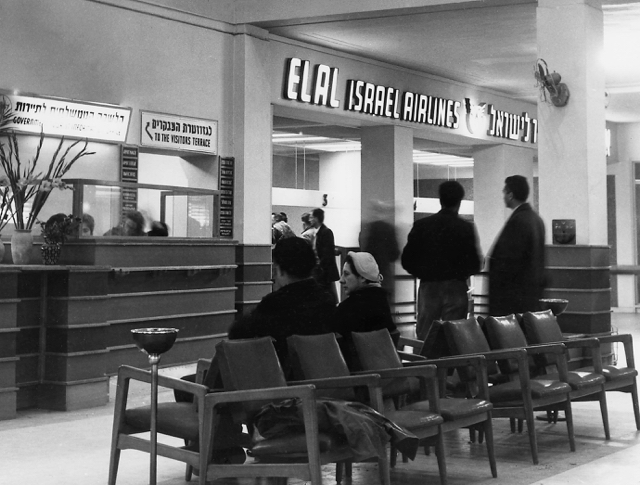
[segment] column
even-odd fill
[[[617,251],[617,265],[629,267],[637,265],[636,252],[637,236],[636,238],[637,224],[635,211],[636,203],[635,167],[634,162],[640,161],[640,123],[622,123],[616,125],[612,135],[612,157],[610,157],[609,174],[615,175]],[[637,286],[637,276],[631,270],[626,274],[617,274],[618,308],[628,311],[635,311]]]
[[[574,219],[576,223],[576,245],[551,245],[548,252],[548,263],[551,280],[548,296],[569,298],[568,309],[558,320],[565,331],[596,333],[610,331],[609,250],[607,246],[607,220],[606,187],[604,70],[599,60],[603,44],[603,17],[600,0],[539,0],[537,11],[537,31],[538,55],[547,62],[550,71],[557,71],[571,92],[567,106],[558,107],[540,100],[538,104],[539,133],[538,144],[540,188],[540,212],[547,225],[547,242],[552,240],[551,221],[555,219]]]
[[[236,251],[236,285],[238,289],[236,297],[236,309],[240,315],[250,312],[265,294],[271,292],[271,218],[272,164],[271,144],[272,120],[269,54],[267,32],[248,25],[240,25],[234,40],[233,79],[233,102],[229,102],[233,110],[233,153],[236,169],[236,192],[234,200],[234,238],[240,243]]]
[[[368,216],[367,212],[372,200],[380,201],[394,207],[388,219],[396,227],[399,246],[403,249],[413,222],[413,130],[409,128],[393,126],[362,127],[361,176],[361,203],[364,221]],[[397,324],[415,324],[415,285],[414,278],[406,273],[398,260],[395,266],[395,288],[392,300],[392,313]]]
[[[270,223],[272,175],[271,162],[271,144],[272,118],[270,98],[271,93],[268,43],[266,39],[267,33],[262,30],[246,25],[238,27],[244,32],[234,37],[233,140],[233,154],[236,165],[236,187],[234,223],[234,238],[244,244],[271,244],[271,227]]]

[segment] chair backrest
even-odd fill
[[[315,379],[350,376],[350,372],[338,344],[334,333],[315,335],[294,335],[287,338],[287,343],[293,375],[296,380]],[[355,394],[352,388],[326,390],[321,388],[315,393],[319,396],[347,400],[355,400]]]
[[[489,344],[479,324],[474,317],[465,319],[455,320],[443,322],[443,327],[447,342],[449,348],[454,355],[463,355],[490,352],[490,348]],[[473,367],[460,367],[458,371],[461,379],[466,382],[474,381],[476,376]]]
[[[388,329],[382,329],[369,332],[353,332],[352,335],[355,347],[364,370],[373,370],[393,368],[402,368],[402,362],[398,354]]]
[[[219,366],[222,382],[225,390],[247,390],[264,388],[283,387],[287,386],[285,378],[273,344],[273,340],[270,336],[255,339],[223,340],[216,345],[216,358]],[[257,401],[245,404],[243,408],[249,417],[259,410],[262,406],[271,401]]]
[[[448,347],[448,343],[443,328],[443,322],[435,319],[430,327],[424,341],[424,343],[419,354],[429,359],[434,359],[454,355]]]
[[[370,371],[385,369],[402,368],[403,365],[391,336],[387,328],[369,332],[352,332],[352,338],[363,370]],[[382,392],[384,398],[398,396],[410,393],[416,386],[411,386],[411,378],[382,379]]]
[[[527,339],[530,344],[543,344],[547,343],[560,342],[564,340],[561,330],[557,321],[556,317],[551,310],[547,310],[536,312],[525,312],[522,317]],[[556,363],[555,355],[542,354],[536,357],[536,362],[538,366],[543,367],[553,365]]]
[[[490,316],[485,319],[484,323],[489,339],[490,345],[492,349],[501,349],[522,348],[528,345],[526,338],[515,315],[512,314],[507,316],[497,317]],[[518,372],[517,363],[510,360],[505,359],[498,361],[499,369],[503,374],[507,375]]]
[[[555,316],[550,310],[535,312],[527,312],[523,314],[523,319],[526,335],[530,344],[540,344],[556,342],[560,342],[564,339],[559,325]]]

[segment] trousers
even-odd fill
[[[418,294],[418,318],[416,330],[417,339],[424,341],[431,325],[434,320],[453,320],[466,318],[468,311],[468,287],[466,281],[455,280],[433,281],[421,281]]]

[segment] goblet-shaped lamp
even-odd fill
[[[133,338],[138,348],[148,354],[149,361],[151,365],[151,405],[150,428],[150,485],[156,485],[157,457],[157,407],[158,385],[158,365],[161,355],[171,349],[177,337],[178,329],[174,328],[142,328],[131,330]]]
[[[552,298],[546,299],[540,299],[539,302],[543,310],[551,310],[554,315],[556,316],[564,312],[568,305],[569,301],[565,299],[550,299]]]
[[[174,328],[142,328],[131,330],[132,335],[135,342],[138,347],[150,355],[159,355],[164,353],[171,349],[177,337],[178,329]]]

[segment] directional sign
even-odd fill
[[[204,153],[216,155],[218,150],[217,143],[217,121],[200,119],[141,111],[141,132],[140,136],[141,146]]]

